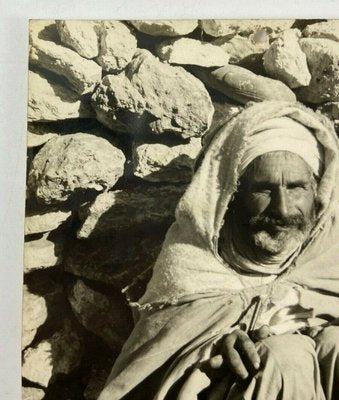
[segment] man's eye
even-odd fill
[[[269,195],[271,192],[271,190],[267,188],[261,188],[259,189],[260,188],[256,189],[253,192],[254,196],[256,194],[260,195],[258,194],[265,194]]]
[[[298,183],[291,183],[293,184],[288,184],[287,187],[287,189],[291,190],[298,189],[304,189],[306,188],[304,184]]]
[[[252,188],[252,192],[255,193],[270,193],[272,189],[272,188],[267,185],[256,185]]]

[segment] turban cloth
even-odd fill
[[[241,162],[241,171],[244,171],[247,166],[257,157],[266,153],[276,151],[288,151],[296,154],[302,158],[311,168],[316,176],[320,177],[323,166],[323,150],[314,136],[305,126],[288,117],[277,117],[265,121],[259,124],[248,138],[246,145],[246,150],[243,155]]]

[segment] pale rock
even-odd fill
[[[26,211],[25,222],[25,235],[48,232],[52,231],[56,229],[66,221],[68,220],[71,215],[71,211],[67,210],[63,210],[50,208],[41,208],[40,210],[36,210],[32,211],[28,210]]]
[[[48,129],[44,129],[43,127],[38,127],[31,125],[33,124],[28,124],[27,131],[27,146],[28,148],[39,147],[46,143],[51,139],[58,136],[58,133],[49,131]]]
[[[22,324],[22,340],[21,344],[23,349],[30,345],[34,338],[39,327],[44,324],[47,319],[47,308],[45,299],[41,296],[31,293],[26,285],[24,285],[23,290],[23,304],[22,317],[23,315]]]
[[[160,134],[166,132],[172,132],[184,138],[195,137],[200,137],[206,132],[210,125],[214,110],[209,94],[203,84],[191,74],[180,67],[174,67],[161,62],[149,52],[144,50],[139,52],[137,56],[132,61],[127,68],[127,76],[131,76],[131,83],[145,96],[146,110],[158,120],[148,123],[153,133]]]
[[[160,143],[145,143],[142,141],[136,140],[133,145],[133,163],[134,175],[152,182],[181,182],[188,183],[192,178],[194,162],[201,148],[201,139],[192,138],[189,143],[180,144]]]
[[[58,374],[68,374],[80,365],[82,350],[82,344],[80,339],[73,326],[69,320],[65,320],[63,328],[55,333],[49,338],[41,342],[35,347],[26,349],[23,356],[22,374],[24,378],[43,387],[47,387],[49,383],[53,381]]]
[[[110,295],[105,294],[86,285],[83,281],[78,279],[69,292],[68,298],[74,314],[82,325],[88,330],[101,338],[113,349],[120,348],[131,332],[133,325],[133,321],[131,312],[124,300],[124,296],[117,290]]]
[[[107,126],[115,129],[136,131],[160,134],[167,132],[172,132],[184,138],[193,137],[200,137],[209,128],[214,110],[208,92],[200,81],[181,67],[176,67],[163,63],[146,50],[138,50],[124,72],[117,76],[111,76],[107,75],[97,89],[92,98],[94,107],[97,113],[97,118]]]
[[[159,44],[156,48],[156,53],[161,60],[169,62],[171,64],[196,65],[207,67],[221,66],[228,63],[229,57],[222,49],[209,43],[194,39],[186,38],[179,38],[166,41]]]
[[[37,383],[43,387],[47,387],[50,379],[52,376],[53,365],[52,364],[52,354],[51,344],[47,341],[43,341],[35,348],[28,348],[24,353],[24,361],[22,371],[22,376],[27,379],[34,383]]]
[[[119,72],[125,68],[127,64],[131,61],[133,56],[137,49],[137,42],[136,38],[129,28],[123,23],[119,21],[106,21],[102,23],[101,31],[100,52],[97,61],[104,71],[115,73]]]
[[[86,20],[56,20],[56,26],[58,31],[62,42],[74,50],[80,55],[86,58],[91,59],[97,57],[99,53],[99,43],[98,30],[99,32],[98,22],[94,21]]]
[[[124,168],[125,158],[123,153],[106,139],[85,133],[76,133],[54,138],[49,141],[42,147],[33,160],[31,166],[28,179],[28,183],[30,190],[40,202],[47,204],[65,202],[76,191],[92,190],[100,192],[113,187],[119,178],[123,174]]]
[[[168,225],[174,221],[174,211],[179,199],[184,192],[186,185],[168,185],[153,187],[154,186],[135,185],[130,189],[112,191],[99,194],[93,203],[85,205],[79,209],[79,217],[83,224],[76,235],[79,239],[96,237],[115,234],[120,230],[133,229],[137,224],[160,225]]]
[[[36,65],[51,71],[67,79],[77,93],[83,94],[92,92],[97,83],[100,81],[102,74],[101,67],[94,61],[85,59],[72,50],[51,42],[45,41],[39,41],[36,47],[31,47],[30,52],[30,61],[32,65]]]
[[[81,239],[69,241],[67,254],[64,263],[64,270],[79,277],[112,285],[116,287],[122,288],[131,283],[139,274],[143,272],[153,264],[159,253],[167,228],[146,224],[140,229],[129,229],[93,239]]]
[[[44,68],[66,78],[76,92],[82,94],[92,92],[96,84],[101,80],[102,72],[101,67],[95,62],[84,58],[74,51],[50,40],[45,40],[41,32],[39,32],[39,25],[35,26],[34,33],[31,33],[31,43],[29,55],[30,61],[32,65],[36,65],[41,68]],[[44,31],[46,27],[41,30]]]
[[[339,40],[339,21],[334,19],[333,20],[323,21],[325,22],[320,22],[306,26],[303,31],[303,36],[307,37],[320,38],[325,38],[333,40],[338,42]]]
[[[34,338],[34,343],[38,343],[41,338],[41,333],[44,338],[46,337],[46,332],[54,332],[62,327],[63,321],[59,316],[69,314],[69,308],[65,298],[64,287],[63,288],[64,280],[61,269],[55,269],[57,268],[47,271],[37,271],[37,272],[25,275],[25,285],[29,293],[44,300],[47,314],[47,318],[44,322],[41,331],[38,328],[38,333]],[[29,296],[25,305],[25,296],[24,294],[23,313],[23,318],[25,318],[25,307],[28,306],[27,326],[30,326],[31,322],[29,320],[31,314],[40,312],[44,313],[42,309],[30,310],[30,304],[34,307],[34,302],[30,303],[30,298]]]
[[[116,75],[106,75],[97,88],[92,97],[92,103],[96,113],[97,119],[104,125],[113,130],[120,132],[125,132],[127,128],[124,122],[120,120],[122,112],[125,118],[123,120],[129,116],[133,116],[133,120],[137,120],[141,118],[146,107],[145,100],[135,87],[131,83],[127,76],[123,73]],[[131,117],[125,121],[128,123],[128,122]]]
[[[29,44],[33,46],[41,40],[49,41],[60,44],[60,38],[56,26],[55,20],[49,19],[50,20],[38,19],[31,19],[29,22]]]
[[[237,34],[244,36],[249,35],[256,32],[260,30],[265,30],[271,37],[282,31],[289,28],[294,24],[294,20],[282,20],[284,19],[276,20],[254,19],[242,19],[238,20],[234,19],[233,20],[221,19],[208,19],[206,20],[200,20],[199,24],[203,31],[209,35],[216,37],[225,36],[231,37]]]
[[[299,42],[304,53],[306,54],[307,62],[312,77],[309,86],[297,89],[297,93],[298,99],[302,101],[316,104],[326,102],[335,102],[339,101],[339,43],[329,39],[307,38],[302,38]]]
[[[255,40],[258,35],[252,34],[248,37],[245,37],[238,35],[235,36],[230,39],[226,37],[222,37],[218,38],[211,42],[213,44],[219,47],[225,51],[229,56],[229,63],[234,64],[238,64],[250,57],[258,56],[262,55],[269,47],[269,39],[267,35],[263,35],[263,37]]]
[[[38,72],[29,71],[28,80],[29,87],[28,96],[28,113],[27,117],[28,121],[53,121],[74,118],[88,118],[93,117],[96,115],[91,108],[89,99],[85,96],[79,96],[65,85],[57,82],[50,77],[49,78],[45,77],[42,73]],[[34,141],[40,142],[35,135]],[[28,139],[32,140],[31,134]]]
[[[308,85],[311,79],[311,75],[308,69],[306,57],[299,44],[299,39],[302,35],[298,29],[288,29],[281,33],[277,39],[275,39],[263,56],[263,62],[265,70],[270,77],[280,80],[285,83],[291,88],[295,88]]]
[[[240,66],[227,64],[227,65],[213,70],[200,67],[191,67],[194,74],[208,86],[227,96],[228,98],[236,101],[242,104],[246,104],[250,101],[260,102],[266,100],[275,100],[296,101],[296,97],[293,91],[281,81],[258,75]]]
[[[22,400],[42,400],[45,395],[45,393],[42,389],[31,387],[22,387]]]
[[[95,118],[87,119],[72,119],[53,121],[33,121],[28,123],[27,130],[27,145],[29,148],[40,147],[51,139],[59,136],[73,134],[81,131],[108,139],[111,142],[117,141],[114,139],[119,139],[118,135],[112,135],[112,132],[105,128]],[[29,152],[33,155],[36,151],[34,152]],[[95,117],[94,109],[93,112]]]
[[[177,36],[186,35],[193,31],[198,25],[198,21],[193,19],[188,20],[131,20],[130,23],[138,30],[144,33],[154,36],[168,36],[172,37]]]
[[[59,265],[61,263],[63,254],[63,243],[61,239],[51,239],[47,237],[48,233],[45,233],[42,238],[36,240],[32,240],[24,243],[24,274],[35,270],[43,269]]]

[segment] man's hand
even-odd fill
[[[251,374],[260,368],[260,358],[255,347],[254,343],[244,331],[237,329],[223,338],[222,349],[225,362],[238,377],[242,379],[246,379]]]
[[[223,338],[221,345],[221,354],[214,356],[209,360],[209,364],[212,369],[218,369],[223,365],[230,367],[233,372],[241,379],[246,379],[251,374],[255,373],[260,368],[260,358],[255,347],[254,343],[250,338],[247,333],[239,329],[237,329]],[[263,339],[269,335],[261,328],[257,333],[257,338]]]

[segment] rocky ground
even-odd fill
[[[201,148],[201,139],[210,127],[222,118],[234,116],[248,102],[269,99],[298,100],[323,113],[339,125],[339,21],[284,20],[280,21],[251,20],[121,21],[32,20],[30,24],[29,83],[28,109],[27,198],[25,233],[23,328],[23,400],[96,399],[120,349],[133,327],[132,313],[122,290],[134,281],[134,298],[140,296],[167,229],[174,219],[175,206],[191,178],[194,161]]]

